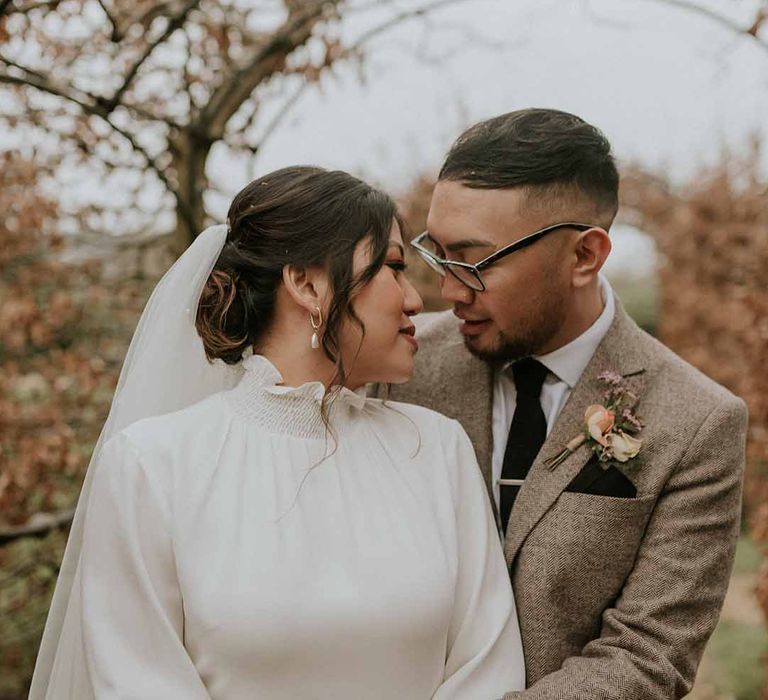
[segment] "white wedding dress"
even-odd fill
[[[484,486],[470,442],[459,424],[427,409],[375,399],[344,389],[331,406],[331,423],[337,439],[328,436],[320,414],[321,383],[285,388],[275,366],[257,354],[243,361],[245,372],[236,388],[215,394],[181,411],[138,421],[114,435],[104,446],[96,464],[84,522],[82,548],[45,697],[70,700],[94,698],[169,699],[288,699],[493,700],[524,685],[523,653],[510,583]]]

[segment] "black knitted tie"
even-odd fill
[[[528,358],[513,363],[511,369],[516,388],[516,406],[510,428],[504,456],[501,479],[525,479],[546,438],[546,421],[540,402],[540,396],[544,380],[548,373],[547,368],[536,360]],[[509,485],[500,485],[500,513],[503,532],[505,532],[511,511],[520,487]]]

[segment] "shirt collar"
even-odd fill
[[[612,288],[604,275],[600,274],[599,279],[601,293],[604,304],[603,311],[594,323],[586,331],[569,343],[549,353],[534,357],[544,365],[555,375],[572,389],[578,381],[612,323],[615,313],[615,302]]]

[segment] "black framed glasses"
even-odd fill
[[[531,245],[549,233],[562,228],[573,228],[580,231],[585,231],[592,228],[601,228],[597,225],[572,222],[563,222],[548,226],[532,233],[496,251],[476,264],[444,259],[441,247],[429,237],[429,232],[425,231],[412,240],[410,244],[419,254],[422,259],[436,272],[444,277],[448,271],[458,280],[466,286],[475,291],[486,291],[486,286],[482,279],[481,271],[509,255]]]

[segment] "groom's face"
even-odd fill
[[[481,272],[486,291],[479,292],[471,290],[449,274],[441,279],[442,297],[453,304],[455,314],[461,321],[461,330],[469,351],[488,361],[506,361],[547,352],[557,346],[557,337],[567,318],[571,302],[571,269],[569,256],[573,234],[568,228],[553,233],[499,261]],[[443,251],[446,258],[475,264],[499,249],[551,224],[572,218],[553,207],[530,206],[523,188],[493,190],[473,189],[456,182],[441,181],[435,187],[427,223],[430,236]]]

